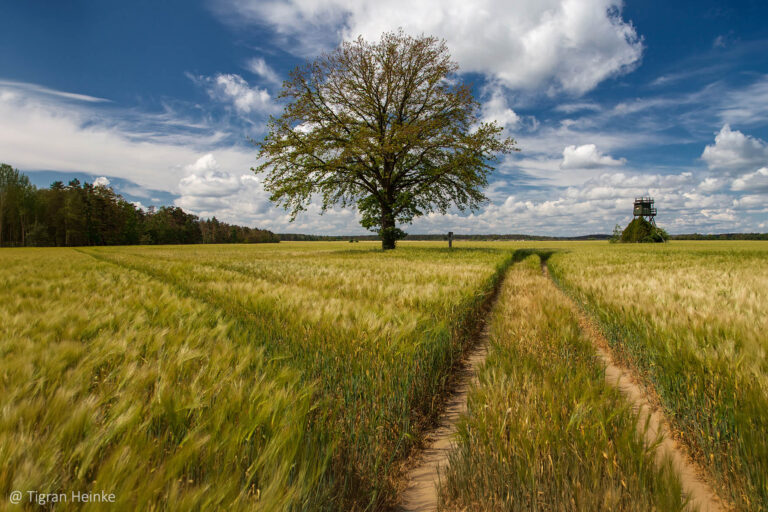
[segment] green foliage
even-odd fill
[[[622,233],[618,241],[624,243],[660,243],[665,242],[670,238],[666,231],[653,225],[643,217],[636,217],[629,223]],[[616,236],[616,229],[614,229],[614,236]]]
[[[768,233],[731,233],[709,234],[689,234],[671,235],[669,239],[676,240],[768,240]]]
[[[618,224],[616,224],[613,230],[613,232],[609,240],[609,243],[616,243],[620,241],[621,240],[622,232],[621,226]]]
[[[7,164],[0,164],[0,246],[14,244],[25,244],[26,232],[33,221],[34,209],[33,198],[36,190],[27,177]]]
[[[481,190],[486,186],[492,163],[498,154],[516,150],[514,140],[500,138],[503,128],[493,123],[480,122],[480,107],[467,85],[458,83],[457,65],[451,60],[445,43],[432,37],[409,37],[401,31],[384,34],[379,42],[371,43],[359,38],[292,72],[279,97],[289,100],[281,116],[270,120],[268,136],[258,145],[262,163],[253,171],[266,174],[265,187],[271,194],[271,199],[289,209],[293,219],[315,198],[321,198],[322,212],[335,205],[358,207],[365,228],[381,233],[383,249],[393,249],[402,232],[393,230],[397,223],[409,223],[415,218],[433,211],[444,213],[453,205],[460,210],[475,209],[486,199]]]
[[[202,243],[271,243],[280,241],[280,237],[270,231],[254,228],[227,224],[213,217],[212,219],[199,221],[202,239]]]

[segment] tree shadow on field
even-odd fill
[[[534,254],[539,256],[542,265],[546,265],[551,256],[557,253],[565,253],[570,251],[562,249],[548,249],[526,248],[523,249],[517,249],[512,256],[513,263],[521,261]]]
[[[469,260],[473,255],[510,254],[510,249],[501,247],[456,247],[452,248],[444,247],[399,247],[395,250],[383,251],[379,248],[367,248],[361,249],[351,248],[332,251],[333,254],[354,257],[367,257],[377,254],[383,257],[388,257],[405,260],[417,260],[424,261],[426,256],[431,256],[436,260],[443,262],[448,261],[453,258],[464,260]],[[520,248],[513,251],[508,264],[515,264],[534,254],[539,256],[542,265],[546,265],[552,254],[570,252],[566,249],[554,249]]]
[[[354,248],[334,250],[333,254],[352,254],[367,255],[376,254],[385,255],[391,257],[404,257],[429,254],[434,254],[442,256],[458,255],[487,254],[499,254],[508,253],[509,249],[492,247],[455,247],[450,249],[447,247],[432,247],[409,246],[405,247],[399,247],[393,250],[383,250],[379,247],[375,248],[362,248],[358,249]]]

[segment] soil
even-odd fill
[[[402,494],[400,504],[396,510],[401,512],[432,511],[436,510],[438,502],[438,492],[440,473],[447,467],[449,454],[453,448],[457,422],[462,414],[467,411],[467,394],[470,386],[476,378],[476,370],[484,361],[487,355],[487,344],[488,334],[487,329],[483,329],[479,337],[468,352],[464,363],[458,370],[455,376],[453,391],[447,400],[437,428],[430,433],[426,441],[427,447],[421,451],[405,477],[407,485]]]

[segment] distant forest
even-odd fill
[[[149,208],[146,212],[114,192],[111,188],[72,180],[66,185],[59,181],[52,183],[49,189],[39,189],[31,184],[27,176],[6,164],[0,164],[0,246],[80,246],[103,245],[227,243],[252,243],[279,242],[279,237],[270,231],[228,224],[215,219],[203,220],[176,207]]]
[[[768,240],[768,233],[723,233],[721,234],[691,234],[671,235],[670,240]]]
[[[573,237],[560,237],[542,236],[519,234],[477,234],[454,234],[454,240],[478,241],[518,241],[522,240],[535,241],[578,240],[606,240],[610,238],[610,235],[604,234],[596,234]],[[354,240],[381,241],[377,235],[361,235],[341,236],[331,235],[327,236],[321,235],[293,234],[286,234],[282,233],[278,235],[282,241],[349,241]],[[421,241],[437,241],[448,240],[447,233],[443,234],[408,234],[404,240]]]
[[[612,235],[604,234],[594,234],[570,237],[561,237],[518,234],[487,234],[483,235],[477,234],[454,234],[454,240],[480,241],[573,241],[606,240],[610,239]],[[670,240],[768,240],[768,233],[725,233],[721,234],[687,234],[671,235]],[[376,235],[350,235],[346,236],[336,235],[278,234],[282,241],[378,241],[381,239]],[[404,240],[423,241],[440,241],[447,240],[447,233],[445,234],[408,234]]]

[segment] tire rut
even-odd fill
[[[441,471],[448,465],[449,455],[453,448],[457,422],[467,410],[468,391],[472,383],[476,381],[476,371],[485,360],[488,352],[488,332],[486,324],[480,333],[479,338],[468,352],[463,365],[455,372],[455,386],[445,405],[445,409],[439,420],[438,427],[430,433],[427,439],[427,447],[420,452],[417,463],[406,475],[405,479],[409,484],[401,495],[400,505],[394,509],[400,512],[416,512],[436,510],[438,502],[438,492]]]
[[[684,446],[674,441],[668,421],[660,408],[652,406],[652,402],[632,370],[626,367],[619,366],[614,358],[607,340],[594,322],[573,300],[558,287],[558,291],[566,297],[572,308],[582,330],[591,341],[599,357],[605,365],[605,380],[611,386],[617,388],[630,403],[638,418],[638,433],[643,436],[646,445],[654,444],[661,439],[655,454],[656,463],[661,464],[668,458],[680,478],[684,495],[689,499],[689,508],[703,512],[715,512],[728,509],[705,479],[705,473],[691,458]],[[549,279],[550,277],[546,261],[542,260],[541,266],[542,272]]]

